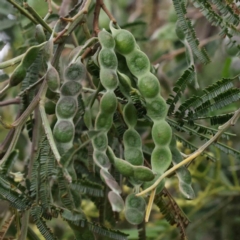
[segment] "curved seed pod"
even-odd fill
[[[195,198],[195,194],[193,189],[191,185],[191,175],[189,171],[186,167],[182,167],[176,170],[176,174],[178,178],[179,182],[179,188],[181,192],[187,199],[191,199]],[[176,140],[174,136],[172,136],[172,141],[171,139],[170,147],[172,155],[172,161],[174,165],[180,163],[182,160],[182,156],[177,147]]]
[[[49,115],[55,114],[55,112],[56,104],[54,102],[50,101],[49,101],[45,103],[45,112]]]
[[[146,54],[141,51],[137,45],[133,35],[129,32],[118,27],[118,29],[114,28],[111,21],[110,28],[115,40],[116,46],[116,50],[125,57],[128,67],[130,71],[138,80],[138,87],[144,98],[146,103],[147,114],[153,122],[152,135],[155,146],[153,153],[151,157],[152,167],[153,172],[160,174],[166,171],[171,163],[171,158],[172,158],[169,146],[171,139],[172,132],[171,128],[166,121],[167,111],[167,106],[165,100],[161,96],[160,89],[160,85],[158,80],[150,71],[150,62]]]
[[[35,28],[35,37],[36,39],[39,44],[45,42],[46,40],[46,36],[44,32],[44,30],[42,26],[43,25],[37,24]]]
[[[47,71],[45,79],[46,79],[47,83],[48,86],[50,90],[54,92],[58,92],[59,91],[60,83],[60,78],[57,70],[51,65],[50,66]]]
[[[125,201],[125,214],[126,220],[130,223],[134,225],[138,225],[139,224],[144,220],[146,204],[145,200],[141,197],[136,197],[135,194],[129,194]]]
[[[99,75],[102,86],[106,89],[106,93],[103,96],[100,102],[100,110],[96,118],[95,125],[95,130],[100,131],[100,134],[94,138],[93,138],[92,142],[94,151],[93,152],[93,159],[96,165],[100,166],[100,174],[103,180],[108,186],[112,191],[109,192],[108,198],[111,205],[113,211],[121,211],[124,206],[123,201],[120,195],[121,193],[121,189],[118,184],[113,177],[108,171],[111,165],[111,163],[106,153],[108,145],[108,141],[107,134],[111,127],[113,122],[113,115],[117,107],[117,100],[116,96],[114,92],[118,85],[118,79],[116,71],[117,67],[117,58],[114,51],[115,42],[110,34],[104,30],[99,33],[98,39],[102,47],[98,55],[98,61],[100,69]],[[125,172],[129,171],[128,168]]]
[[[60,154],[62,154],[71,148],[73,143],[73,139],[75,132],[75,128],[73,123],[73,119],[76,113],[78,106],[77,98],[81,91],[81,81],[85,78],[86,72],[84,65],[81,63],[81,59],[79,57],[75,62],[67,66],[65,70],[64,76],[64,82],[60,90],[60,97],[57,103],[56,107],[56,111],[57,121],[54,127],[53,132],[54,137],[56,142],[59,149]],[[79,68],[75,71],[76,66]],[[54,74],[56,73],[53,69]]]
[[[134,178],[138,180],[146,182],[148,181],[152,181],[154,178],[155,177],[153,173],[149,168],[142,166],[134,166]]]

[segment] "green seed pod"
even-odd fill
[[[111,203],[112,209],[114,211],[119,212],[123,210],[124,208],[124,202],[122,198],[116,193],[114,191],[110,191],[108,194],[108,198],[110,203]]]
[[[74,135],[74,126],[72,122],[71,121],[63,120],[59,120],[54,127],[53,132],[54,137],[56,140],[57,141],[61,143],[67,143],[71,141]]]
[[[95,163],[101,168],[106,168],[107,170],[110,166],[110,162],[107,156],[103,151],[99,151],[95,150],[93,154],[93,158]]]
[[[111,34],[107,32],[107,31],[103,29],[103,30],[99,32],[98,37],[100,43],[104,48],[108,48],[110,49],[115,47],[115,42]]]
[[[64,76],[65,79],[71,81],[77,81],[82,79],[85,78],[86,72],[84,65],[81,62],[79,58],[77,61],[71,64],[65,69]]]
[[[61,97],[58,102],[56,108],[57,114],[59,118],[63,118],[65,119],[69,118],[73,118],[76,112],[77,108],[77,102],[75,98],[69,97]]]
[[[126,56],[127,64],[129,68],[129,69],[134,76],[139,77],[140,77],[144,74],[148,72],[150,72],[150,62],[146,54],[142,52],[139,50],[134,50],[132,53]]]
[[[138,166],[138,165],[142,165],[144,160],[142,151],[140,151],[142,150],[138,148],[134,148],[130,147],[124,150],[124,156],[126,160],[127,158],[127,161],[133,165]]]
[[[55,112],[56,104],[54,102],[50,101],[49,101],[45,103],[45,112],[49,115],[55,114]]]
[[[99,54],[99,63],[102,68],[112,69],[116,69],[117,67],[117,58],[113,50],[105,48],[101,50]]]
[[[39,44],[45,42],[46,40],[46,38],[43,27],[41,26],[43,25],[37,24],[35,28],[35,37],[37,41]]]
[[[47,84],[50,90],[54,92],[57,92],[59,90],[60,84],[60,80],[59,75],[56,69],[52,66],[48,69],[48,70],[46,74],[46,78]]]
[[[46,93],[46,97],[49,99],[53,99],[52,100],[59,98],[57,96],[57,93],[52,91],[48,88]]]
[[[128,195],[125,201],[125,206],[126,208],[137,209],[142,212],[144,212],[146,207],[146,203],[143,197],[138,197],[134,194],[133,193]]]
[[[12,86],[16,86],[20,83],[22,82],[26,75],[26,69],[21,65],[19,65],[14,71],[10,78],[9,85]]]
[[[142,166],[134,166],[134,178],[141,181],[152,181],[154,178],[155,177],[153,173],[149,168]]]
[[[120,173],[124,176],[129,177],[133,176],[134,171],[133,166],[129,163],[121,159],[117,158],[115,158],[114,161],[114,165],[115,167],[118,171]]]
[[[126,130],[123,136],[123,140],[124,144],[126,147],[139,148],[142,146],[141,139],[141,138],[137,131],[133,129],[130,129]]]
[[[139,225],[144,219],[145,214],[140,211],[137,209],[136,209],[129,208],[125,209],[125,217],[128,222],[134,225]]]
[[[165,145],[169,145],[171,140],[172,132],[172,130],[168,123],[164,120],[160,121],[155,122],[152,128],[152,137],[156,145],[162,146]]]
[[[158,96],[153,99],[146,99],[146,102],[147,114],[151,119],[155,121],[160,120],[161,120],[167,116],[167,106],[165,100],[160,96]]]
[[[41,45],[37,45],[39,46],[34,46],[28,49],[26,53],[25,54],[25,55],[22,60],[22,63],[21,63],[24,68],[25,66],[25,69],[28,69],[32,64],[35,60],[39,52],[42,47]]]
[[[144,98],[153,98],[157,96],[160,92],[160,85],[158,79],[153,74],[149,72],[142,77],[140,77],[138,83],[138,87],[141,93]]]
[[[61,88],[61,90],[60,90],[62,95],[65,96],[74,96],[79,94],[82,88],[81,84],[78,82],[74,81],[70,81],[65,83],[64,83]]]
[[[108,115],[109,114],[113,114],[115,111],[117,107],[117,100],[115,95],[114,92],[109,92],[109,91],[105,93],[101,100],[100,105],[101,112],[102,112]]]
[[[124,108],[123,115],[124,113],[124,119],[126,123],[128,126],[129,127],[134,127],[137,123],[137,111],[135,107],[132,103],[128,103]]]
[[[101,151],[105,151],[107,147],[108,143],[107,133],[106,135],[106,133],[102,133],[100,134],[95,137],[94,138],[92,142],[93,144],[94,149]]]
[[[121,29],[116,29],[111,26],[110,27],[110,28],[113,34],[116,45],[115,47],[118,52],[123,55],[126,55],[132,52],[136,47],[136,42],[134,37],[129,31]]]
[[[112,70],[102,68],[100,72],[100,76],[101,82],[104,88],[109,90],[113,90],[117,88],[118,84],[118,78],[116,72]]]
[[[152,153],[151,161],[152,169],[157,172],[162,172],[167,169],[168,169],[169,165],[170,166],[172,158],[170,149],[168,148],[170,147],[155,147]]]
[[[101,112],[97,117],[95,125],[96,130],[107,131],[111,128],[113,120],[112,121],[112,116],[108,116]]]

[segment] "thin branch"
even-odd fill
[[[15,8],[17,8],[20,13],[24,15],[32,22],[36,24],[38,24],[38,23],[35,18],[32,17],[27,11],[14,1],[12,0],[7,0],[8,2],[12,4]]]
[[[155,61],[154,60],[154,64],[156,64],[165,60],[170,60],[183,53],[187,50],[186,49],[185,47],[178,49],[171,52],[167,54],[162,55],[162,56]],[[220,38],[219,35],[216,35],[205,39],[200,42],[199,47],[205,46],[207,44]]]
[[[5,61],[1,63],[0,64],[0,69],[2,69],[13,66],[21,61],[22,59],[25,55],[25,53],[9,60]]]
[[[0,103],[0,107],[6,106],[14,104],[20,104],[21,100],[20,102],[20,98],[17,98],[8,100],[4,101],[1,101]]]
[[[95,36],[97,36],[99,31],[100,31],[99,26],[99,17],[101,6],[101,2],[102,1],[98,0],[96,2],[94,13],[93,26],[94,37]]]
[[[52,33],[52,29],[51,28],[39,15],[28,3],[24,2],[23,4],[25,9],[27,9],[28,12],[36,19],[38,23],[42,25],[49,33]]]

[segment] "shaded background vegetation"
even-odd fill
[[[193,187],[197,197],[190,201],[184,199],[178,189],[178,181],[176,177],[167,180],[166,185],[172,195],[188,217],[191,222],[187,229],[187,235],[189,239],[239,239],[240,231],[239,179],[240,169],[239,156],[222,153],[214,147],[210,147],[207,152],[216,159],[215,163],[204,156],[198,157],[189,168],[192,175]],[[117,20],[120,26],[129,30],[134,34],[141,48],[149,57],[153,64],[159,64],[157,75],[160,80],[163,96],[167,99],[172,90],[174,84],[188,66],[184,45],[178,39],[175,32],[175,27],[177,18],[171,0],[140,0],[130,1],[124,0],[112,1],[104,0],[106,5]],[[231,52],[227,50],[227,40],[218,35],[219,29],[210,25],[200,12],[190,4],[188,8],[188,15],[193,21],[196,32],[201,44],[204,45],[211,59],[211,63],[205,65],[196,61],[196,69],[200,88],[204,88],[222,78],[228,78],[240,73],[240,60],[235,51]],[[2,1],[0,5],[0,30],[1,50],[0,61],[6,60],[24,53],[34,40],[34,28],[27,19],[20,15],[9,3]],[[179,239],[179,233],[175,226],[171,226],[163,217],[158,208],[154,206],[150,221],[146,226],[147,235],[148,239]],[[26,166],[28,158],[28,150],[31,146],[26,136],[27,132],[25,130],[21,135],[17,147],[20,154],[14,171],[22,171]],[[51,222],[49,226],[53,228],[59,239],[73,239],[62,220],[58,219]],[[239,125],[233,127],[228,131],[238,135],[224,140],[228,146],[239,149],[240,144],[239,131]],[[16,109],[15,105],[0,108],[0,115],[9,122],[14,121]],[[114,226],[124,232],[130,234],[129,239],[137,239],[137,230],[124,221]],[[47,4],[42,0],[28,0],[29,4],[38,11],[40,16],[44,16],[47,11]],[[82,201],[83,209],[90,218],[97,219],[97,212],[94,205]],[[232,112],[239,108],[239,101],[213,113],[214,114]],[[193,85],[189,85],[181,100],[182,101],[199,92]],[[0,210],[0,217],[2,221],[9,212],[7,202],[1,201]],[[109,20],[103,11],[100,15],[100,27],[108,29]],[[204,143],[200,140],[196,140],[194,136],[178,133],[188,141],[194,143],[199,146]],[[83,44],[86,40],[81,30],[78,30],[77,37],[79,44]],[[188,154],[193,151],[179,142],[178,145],[182,152]],[[0,142],[5,138],[7,131],[0,125]],[[10,67],[1,72],[0,78],[5,80],[5,74],[12,72]],[[93,13],[87,20],[91,30]],[[13,89],[8,97],[16,95],[18,89]],[[10,236],[16,229],[13,225],[9,231]],[[239,82],[235,80],[234,85],[239,88]],[[210,124],[202,120],[205,125]],[[55,2],[60,5],[60,0]],[[67,49],[63,54],[68,54]]]

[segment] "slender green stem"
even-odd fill
[[[8,67],[13,66],[21,61],[22,59],[25,55],[25,53],[9,60],[5,61],[1,63],[0,64],[0,69],[3,69]]]
[[[13,0],[6,0],[19,10],[20,13],[24,15],[32,22],[36,24],[38,24],[38,22],[23,8]]]
[[[24,8],[27,9],[27,10],[38,22],[40,24],[50,33],[52,33],[52,29],[51,28],[39,15],[28,3],[24,2],[23,5],[24,3]]]

